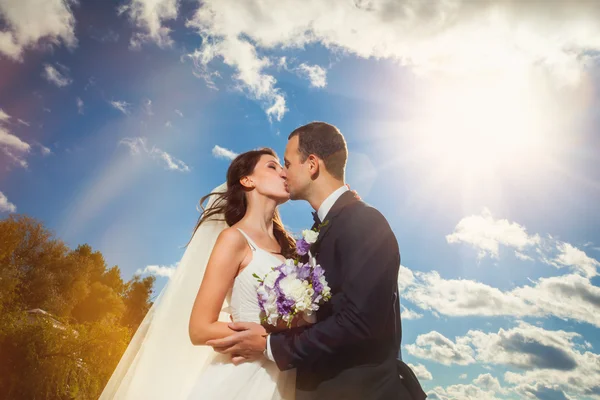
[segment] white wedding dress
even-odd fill
[[[207,366],[202,372],[190,394],[189,400],[211,399],[234,400],[293,400],[295,395],[295,370],[285,371],[280,371],[274,362],[263,358],[259,361],[244,363],[236,366],[231,363],[230,356],[218,354]],[[258,304],[256,291],[259,284],[253,274],[263,276],[273,268],[281,264],[282,260],[270,253],[258,247],[242,230],[238,229],[246,238],[253,253],[253,259],[240,273],[235,279],[231,293],[230,302],[232,316],[234,321],[255,322],[260,324],[260,310]]]
[[[215,352],[208,346],[196,346],[191,343],[188,329],[191,310],[217,237],[227,226],[222,215],[215,215],[201,225],[196,231],[177,268],[159,295],[141,323],[100,396],[100,400],[275,400],[292,400],[295,396],[295,370],[280,372],[275,363],[265,359],[234,366],[229,357]],[[253,252],[253,259],[238,275],[222,306],[218,321],[229,322],[231,317],[236,321],[260,323],[260,313],[256,292],[258,284],[252,273],[262,276],[282,261],[270,253],[257,247],[243,231]],[[207,204],[207,210],[220,200],[212,195]],[[227,189],[225,183],[212,191],[223,192]]]

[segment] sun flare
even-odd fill
[[[543,118],[542,96],[537,95],[535,89],[528,83],[513,76],[505,79],[480,79],[443,84],[439,84],[429,91],[423,103],[419,106],[415,129],[412,134],[416,141],[415,146],[421,157],[425,157],[432,168],[441,168],[446,173],[452,173],[475,178],[483,174],[497,173],[505,169],[535,165],[546,153],[551,144],[546,134],[549,128],[547,118]]]

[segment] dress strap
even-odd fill
[[[237,228],[240,233],[244,236],[253,252],[254,251],[256,251],[258,247],[254,242],[242,229],[238,228]]]

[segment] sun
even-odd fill
[[[513,75],[501,78],[485,76],[448,82],[437,82],[421,97],[422,101],[416,108],[410,134],[414,151],[418,153],[418,157],[427,162],[428,168],[441,170],[446,174],[452,174],[459,178],[475,179],[488,177],[519,168],[528,168],[536,164],[547,155],[550,143],[546,134],[551,127],[547,126],[547,119],[542,114],[543,100],[529,81]]]

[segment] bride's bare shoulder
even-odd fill
[[[224,245],[230,248],[243,248],[246,244],[246,240],[242,234],[237,228],[233,227],[228,227],[220,233],[217,239],[217,245]]]

